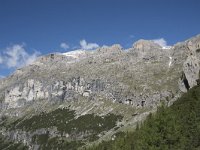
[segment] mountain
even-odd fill
[[[104,140],[108,140],[112,138],[114,134],[134,130],[137,124],[145,119],[151,113],[156,112],[157,108],[164,104],[168,106],[172,105],[181,95],[196,85],[199,78],[200,44],[200,34],[183,42],[178,43],[171,47],[162,47],[150,40],[140,40],[133,44],[131,48],[124,50],[120,45],[116,44],[110,47],[105,46],[92,51],[81,50],[65,53],[54,53],[44,56],[39,57],[36,61],[29,65],[19,69],[11,75],[6,78],[0,80],[0,117],[1,135],[11,142],[23,144],[30,149],[76,149],[98,143]]]
[[[105,141],[100,144],[96,146],[91,147],[90,149],[95,150],[112,150],[110,149],[118,150],[139,150],[146,149],[161,150],[166,149],[164,150],[169,150],[173,149],[174,150],[178,149],[185,150],[195,150],[200,149],[200,90],[200,85],[196,86],[189,90],[189,92],[182,95],[182,97],[177,100],[172,106],[168,107],[163,106],[159,108],[155,114],[150,114],[144,122],[139,126],[137,128],[135,132],[123,133],[122,132],[115,135],[112,137],[116,139],[112,141]]]

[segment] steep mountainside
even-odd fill
[[[171,150],[171,149],[175,150],[179,149],[184,150],[195,150],[200,149],[200,90],[200,85],[197,87],[193,87],[189,92],[185,94],[179,99],[171,106],[167,108],[163,106],[159,108],[156,114],[150,115],[148,117],[141,125],[141,127],[138,126],[135,132],[117,134],[114,141],[104,142],[96,146],[91,147],[92,150],[140,150],[146,149],[159,150]]]
[[[155,112],[158,106],[164,103],[169,106],[179,97],[185,92],[196,85],[199,78],[200,46],[200,35],[183,42],[181,42],[169,48],[163,48],[152,41],[144,40],[140,40],[133,44],[132,48],[125,50],[119,45],[114,45],[110,47],[102,47],[92,51],[80,50],[62,54],[50,54],[39,58],[31,65],[18,69],[15,73],[4,79],[0,79],[0,115],[1,135],[7,138],[14,142],[21,142],[30,149],[55,149],[55,145],[59,146],[59,149],[66,148],[71,149],[75,149],[84,145],[88,145],[110,139],[116,133],[120,131],[128,131],[134,129],[137,123],[143,120],[151,112]]]

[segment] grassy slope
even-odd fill
[[[104,142],[96,146],[90,148],[93,150],[128,150],[132,149],[141,150],[161,150],[176,149],[195,150],[200,149],[200,86],[192,88],[189,92],[185,94],[170,107],[168,108],[163,107],[159,108],[157,113],[154,115],[150,114],[147,120],[140,125],[135,132],[128,133],[124,133],[116,137],[114,141]]]

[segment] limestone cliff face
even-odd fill
[[[43,88],[43,86],[41,82],[30,79],[28,79],[28,81],[26,83],[17,85],[5,91],[5,108],[13,108],[20,107],[24,105],[33,101],[34,100],[41,99],[45,99],[49,97],[47,90]]]
[[[39,100],[45,100],[51,102],[56,102],[71,101],[79,99],[80,96],[93,100],[98,97],[120,103],[131,105],[136,108],[146,107],[151,108],[155,108],[162,101],[168,102],[176,96],[180,91],[185,92],[190,88],[197,84],[196,80],[199,79],[199,66],[200,54],[199,50],[200,36],[198,36],[176,45],[169,49],[164,49],[160,46],[152,41],[142,40],[137,41],[129,50],[124,51],[120,45],[114,45],[110,47],[104,47],[100,48],[95,51],[78,51],[62,54],[52,54],[38,58],[34,63],[26,67],[18,69],[14,74],[0,81],[0,98],[1,108],[6,109],[23,107],[33,103]]]
[[[199,61],[196,56],[188,56],[186,61],[184,62],[183,67],[183,71],[188,82],[188,84],[190,88],[195,86],[196,84],[197,86],[197,81],[199,78]]]
[[[13,87],[7,89],[4,93],[4,97],[3,108],[9,109],[10,108],[15,108],[22,107],[27,104],[33,103],[34,101],[41,100],[46,100],[50,102],[53,101],[61,102],[65,100],[72,100],[72,101],[77,99],[79,94],[80,95],[86,97],[92,97],[92,94],[96,93],[100,93],[100,91],[104,91],[104,83],[99,80],[94,80],[90,83],[86,83],[86,82],[83,78],[79,77],[78,78],[74,78],[67,82],[68,81],[55,81],[49,85],[45,84],[44,85],[42,81],[40,81],[33,79],[29,79],[24,83],[18,84]]]
[[[156,49],[160,49],[163,48],[159,45],[153,42],[154,41],[145,40],[141,39],[143,40],[140,40],[136,42],[133,44],[133,48],[134,48],[140,51],[141,52],[150,52]]]
[[[197,38],[193,38],[187,41],[186,44],[186,53],[187,57],[183,64],[182,84],[182,87],[184,84],[185,88],[181,87],[182,91],[186,92],[186,90],[195,86],[196,84],[197,86],[197,81],[200,77],[200,63],[199,50],[200,36],[195,37]]]
[[[152,41],[146,40],[140,40],[136,42],[133,45],[133,51],[138,54],[136,55],[140,58],[146,59],[150,59],[160,55],[161,52],[163,56],[164,55],[166,54],[162,53],[162,48],[161,46],[157,44]]]

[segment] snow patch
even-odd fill
[[[77,59],[81,57],[86,55],[86,51],[84,50],[74,50],[76,51],[65,52],[67,53],[62,53],[62,55],[64,55],[68,57],[71,57]]]
[[[172,57],[170,56],[169,58],[170,60],[168,65],[170,69],[172,62]]]
[[[162,47],[162,49],[171,49],[173,47],[171,46],[166,46]]]

